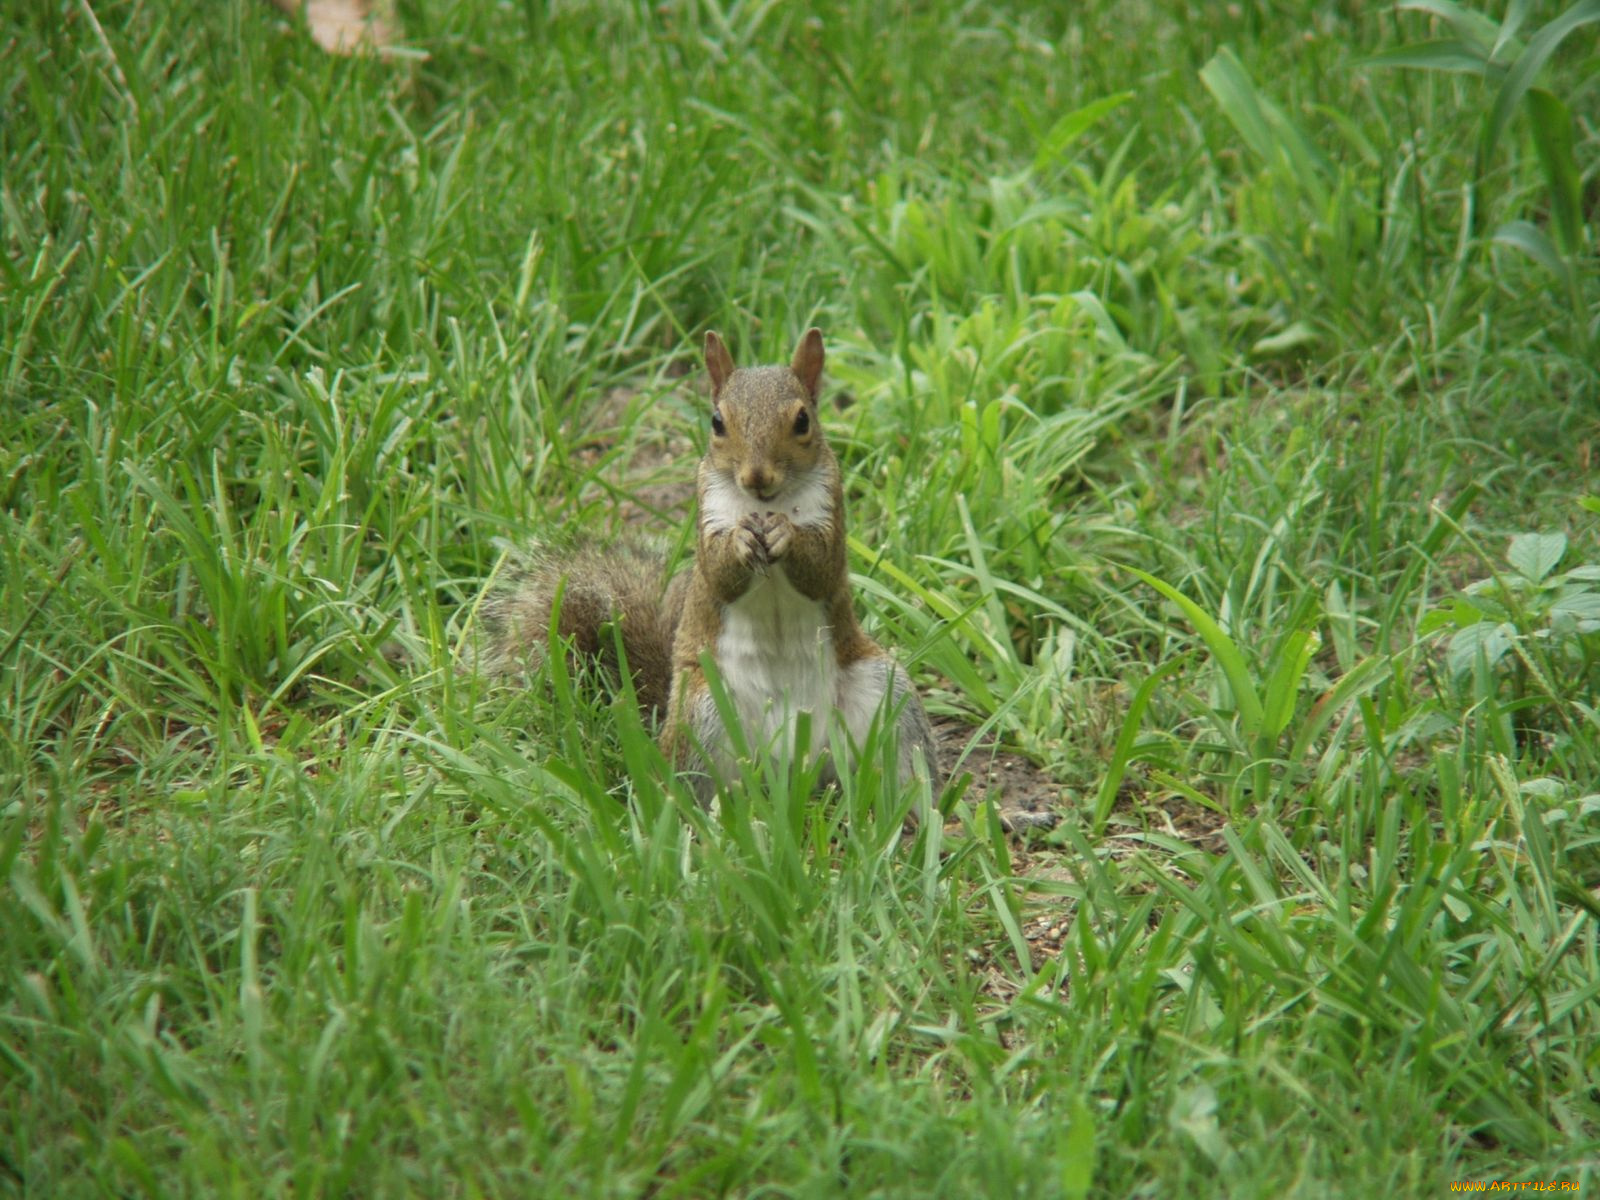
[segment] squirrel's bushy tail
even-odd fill
[[[672,645],[681,606],[680,588],[669,588],[664,556],[652,546],[623,542],[606,548],[584,543],[568,548],[536,548],[526,556],[509,582],[495,589],[485,600],[481,612],[483,630],[477,665],[488,674],[509,674],[540,662],[547,648],[553,607],[558,593],[561,597],[558,634],[570,640],[577,655],[598,663],[616,679],[619,675],[613,625],[617,625],[641,708],[647,713],[665,708],[670,687]]]

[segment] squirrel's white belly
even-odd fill
[[[805,711],[811,713],[808,754],[816,756],[826,747],[834,712],[839,673],[831,633],[822,603],[803,596],[789,582],[782,569],[772,569],[758,577],[745,594],[724,608],[716,660],[753,752],[777,751],[781,738],[792,737],[796,716]]]

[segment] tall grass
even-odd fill
[[[1600,700],[1593,453],[1598,413],[1593,222],[1571,210],[1595,166],[1584,11],[1475,18],[1458,7],[1160,6],[401,5],[410,51],[390,59],[327,59],[271,6],[50,2],[0,16],[0,877],[0,1191],[21,1195],[1086,1194],[1438,1195],[1455,1178],[1596,1182]],[[703,437],[694,339],[715,325],[746,360],[778,360],[811,322],[826,328],[861,610],[945,715],[959,715],[1029,756],[1065,795],[1061,829],[1024,847],[1006,841],[970,789],[910,835],[878,745],[840,790],[814,799],[805,773],[765,772],[738,802],[707,815],[673,782],[634,707],[556,659],[524,687],[491,686],[456,669],[482,587],[517,542],[672,508],[633,482],[688,481]],[[1496,106],[1498,63],[1561,18],[1517,100],[1571,115],[1571,146]],[[1411,70],[1418,46],[1509,31],[1468,73]]]

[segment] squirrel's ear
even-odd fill
[[[796,350],[790,367],[802,383],[812,401],[816,399],[825,357],[821,330],[813,326],[802,338]]]
[[[711,378],[714,394],[720,391],[735,369],[731,355],[719,335],[713,331],[706,331],[704,352],[706,364]]]

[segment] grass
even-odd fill
[[[133,4],[54,0],[0,17],[0,877],[0,1195],[1441,1195],[1456,1178],[1600,1182],[1600,649],[1594,456],[1600,409],[1592,25],[1555,48],[1528,104],[1575,115],[1575,176],[1550,174],[1563,139],[1496,103],[1493,74],[1395,70],[1384,58],[1441,34],[1428,13],[1319,6],[1032,6],[401,4],[411,55],[384,62],[325,58],[269,5]],[[634,449],[664,431],[702,443],[695,338],[715,326],[745,360],[781,361],[810,322],[828,333],[831,380],[855,402],[827,419],[849,476],[854,565],[866,620],[916,671],[934,709],[988,724],[1060,781],[1067,821],[1024,851],[1003,840],[968,794],[953,827],[900,836],[901,797],[867,768],[824,804],[787,776],[711,818],[664,782],[650,731],[579,675],[492,690],[452,666],[506,545],[619,524]]]

